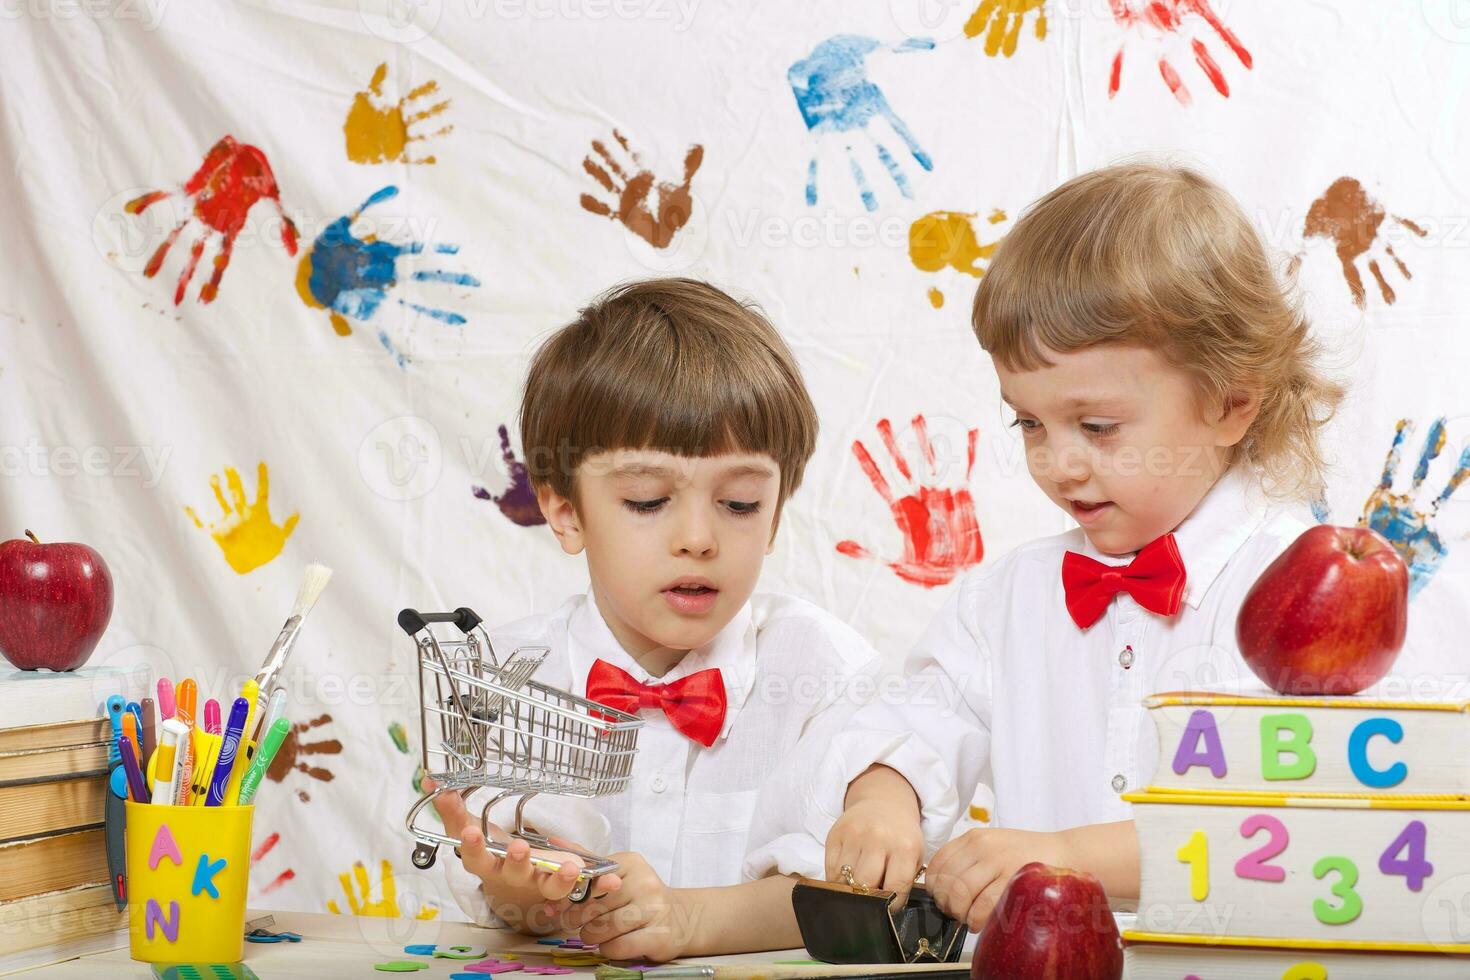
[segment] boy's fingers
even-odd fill
[[[881,850],[865,849],[852,865],[852,877],[854,885],[879,888],[884,879],[885,868],[888,862],[886,853]]]
[[[846,842],[839,842],[835,848],[829,847],[826,853],[826,879],[832,881],[843,881],[841,870],[844,866],[852,867],[855,875],[857,865],[861,856],[860,848]]]
[[[976,896],[966,916],[967,923],[972,931],[979,932],[987,922],[1003,892],[1006,882],[998,880],[993,882]]]
[[[461,843],[460,849],[461,861],[466,870],[482,878],[498,877],[502,868],[502,861],[486,849],[483,835],[477,826],[465,826],[460,835]]]
[[[507,845],[507,854],[503,860],[502,879],[508,887],[521,888],[531,884],[536,868],[529,862],[530,846],[525,840],[513,839]]]
[[[462,837],[462,828],[472,820],[460,794],[456,790],[438,794],[432,801],[432,805],[440,817],[449,836]]]

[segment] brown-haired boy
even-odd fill
[[[857,633],[811,604],[791,597],[753,594],[765,555],[771,553],[781,507],[798,486],[815,444],[817,420],[794,357],[766,318],[710,285],[682,278],[628,284],[607,293],[544,343],[530,365],[521,411],[522,442],[542,512],[565,553],[585,555],[591,588],[558,608],[491,632],[498,649],[545,644],[552,652],[536,680],[640,713],[644,723],[628,792],[597,800],[622,874],[598,879],[595,897],[579,907],[564,902],[578,865],[569,862],[557,876],[533,871],[523,841],[503,861],[486,852],[477,821],[453,793],[436,801],[448,830],[461,838],[463,867],[480,879],[455,890],[467,913],[486,922],[490,912],[530,933],[570,927],[609,958],[659,958],[799,946],[785,873],[821,874],[822,850],[810,836],[779,824],[787,803],[762,792],[801,740],[823,739],[838,731],[853,703],[854,679],[878,671],[877,654]],[[543,813],[555,806],[588,806],[577,801],[539,800]]]

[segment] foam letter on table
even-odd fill
[[[1291,713],[1262,716],[1260,724],[1261,754],[1261,769],[1266,780],[1294,780],[1307,778],[1315,772],[1316,756],[1310,745],[1313,733],[1311,723],[1304,714]],[[1282,755],[1294,756],[1293,762],[1282,761]],[[1286,740],[1281,736],[1288,731],[1292,737]]]
[[[207,854],[201,854],[195,873],[191,890],[193,895],[197,896],[206,890],[211,898],[218,899],[219,893],[212,879],[226,866],[226,859],[220,859],[214,863],[210,861]]]
[[[1174,757],[1172,767],[1175,774],[1183,775],[1193,766],[1206,765],[1216,779],[1223,778],[1227,772],[1226,762],[1217,726],[1213,715],[1209,710],[1198,709],[1193,712],[1187,722]]]
[[[168,857],[172,859],[176,865],[182,866],[182,859],[180,850],[167,824],[160,824],[150,849],[149,862],[150,869],[156,869],[163,858]]]
[[[145,908],[145,924],[146,936],[148,940],[154,939],[155,924],[161,929],[168,942],[172,943],[177,942],[180,914],[180,909],[177,901],[170,901],[170,910],[171,922],[163,917],[162,910],[157,900],[153,898],[148,898]]]
[[[1372,737],[1381,735],[1397,745],[1403,737],[1402,725],[1390,718],[1376,717],[1367,719],[1356,726],[1350,736],[1348,746],[1348,760],[1354,776],[1365,786],[1380,789],[1396,786],[1407,777],[1408,772],[1406,764],[1399,760],[1384,770],[1373,769],[1367,758],[1367,746]]]

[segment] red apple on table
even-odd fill
[[[16,667],[25,670],[48,668],[55,671],[71,671],[85,664],[107,626],[113,606],[113,587],[109,570],[100,555],[91,547],[77,543],[42,543],[28,530],[28,539],[13,539],[0,543],[0,653]]]
[[[1123,976],[1124,960],[1120,935],[1100,881],[1092,874],[1032,862],[1019,869],[1008,883],[979,940],[971,966],[972,980],[1009,980],[1014,977],[1041,980],[1118,980]]]
[[[1402,558],[1382,536],[1368,528],[1319,525],[1303,533],[1267,567],[1247,594],[1237,617],[1236,636],[1243,658],[1256,675],[1278,693],[1300,695],[1348,695],[1372,686],[1388,672],[1406,638],[1409,572]]]

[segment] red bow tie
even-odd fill
[[[647,685],[638,681],[625,671],[598,658],[589,672],[586,689],[589,700],[632,714],[643,708],[657,708],[663,711],[677,730],[706,747],[711,746],[723,727],[727,704],[725,688],[720,670],[714,668],[702,670],[668,684]]]
[[[1110,566],[1078,553],[1067,551],[1062,564],[1062,577],[1067,609],[1079,627],[1086,629],[1102,616],[1116,593],[1126,591],[1145,609],[1162,616],[1173,616],[1180,610],[1186,581],[1186,570],[1173,535],[1167,534],[1143,548],[1127,566]]]

